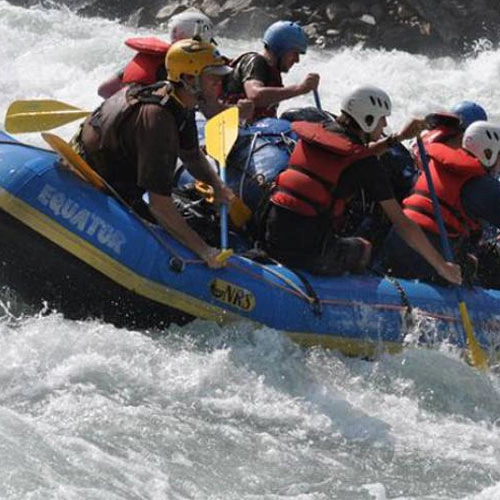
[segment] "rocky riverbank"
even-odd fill
[[[396,49],[430,55],[463,55],[497,46],[500,39],[500,10],[498,0],[358,0],[316,1],[288,0],[273,2],[265,0],[60,0],[56,3],[65,4],[82,15],[115,18],[132,25],[155,27],[164,23],[173,15],[191,7],[198,8],[211,17],[219,33],[224,36],[241,38],[260,37],[267,26],[278,19],[291,19],[299,21],[305,28],[312,42],[318,46],[330,48],[360,44],[368,48]],[[28,6],[41,3],[39,0],[11,0],[12,3]]]

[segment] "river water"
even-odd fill
[[[245,324],[223,328],[200,320],[182,328],[172,327],[161,336],[111,326],[105,323],[68,321],[55,311],[47,315],[19,304],[14,293],[4,290],[0,296],[0,499],[44,499],[347,500],[495,500],[500,498],[500,380],[495,373],[482,374],[465,364],[455,352],[444,345],[434,351],[410,347],[398,356],[383,356],[375,362],[347,358],[318,348],[304,351],[278,332]],[[96,86],[132,56],[123,42],[128,36],[166,35],[142,31],[102,19],[82,19],[65,9],[21,9],[0,0],[0,128],[8,105],[16,99],[55,98],[89,110],[99,104]],[[394,131],[411,115],[448,107],[465,98],[482,103],[493,121],[499,121],[500,50],[480,51],[461,61],[357,48],[330,52],[312,50],[286,77],[286,82],[297,82],[306,71],[319,71],[322,77],[320,91],[323,107],[336,113],[342,94],[359,83],[371,83],[387,89],[395,103],[391,124]],[[230,56],[259,47],[259,41],[219,39],[220,48]],[[312,95],[293,100],[289,106],[313,105]],[[77,125],[71,124],[57,132],[68,138]],[[22,140],[41,145],[38,135],[28,134]]]

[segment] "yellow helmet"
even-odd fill
[[[216,47],[210,43],[193,39],[184,39],[172,44],[167,53],[165,63],[168,80],[172,82],[181,82],[181,75],[199,76],[203,73],[208,73],[223,76],[232,72],[232,68],[227,65],[225,59],[220,53]]]

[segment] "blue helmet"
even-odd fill
[[[454,106],[450,111],[460,118],[460,124],[462,129],[464,130],[471,124],[477,121],[487,121],[487,115],[485,110],[478,104],[474,102],[470,101],[464,101]]]
[[[298,23],[290,21],[277,21],[267,28],[264,34],[263,41],[266,47],[278,57],[282,57],[287,52],[292,51],[296,51],[302,54],[306,53],[308,43],[306,34],[302,28]]]

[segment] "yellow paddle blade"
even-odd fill
[[[252,215],[252,211],[239,197],[235,197],[231,204],[229,208],[229,216],[232,222],[236,227],[240,228],[244,226],[250,219]]]
[[[239,116],[239,112],[238,108],[234,106],[223,111],[210,119],[205,126],[205,136],[207,152],[213,158],[218,161],[221,168],[224,168],[226,159],[232,147],[238,136]]]
[[[488,369],[488,358],[484,351],[479,344],[474,334],[466,305],[464,301],[459,302],[459,307],[466,336],[467,343],[469,347],[471,361],[473,365],[482,370]]]
[[[38,132],[55,128],[87,116],[89,112],[56,100],[19,100],[13,102],[8,108],[5,119],[5,127],[8,132],[13,133]]]
[[[72,148],[69,144],[57,135],[50,133],[41,133],[42,137],[70,166],[74,170],[98,189],[103,189],[108,187],[100,175],[91,168]]]

